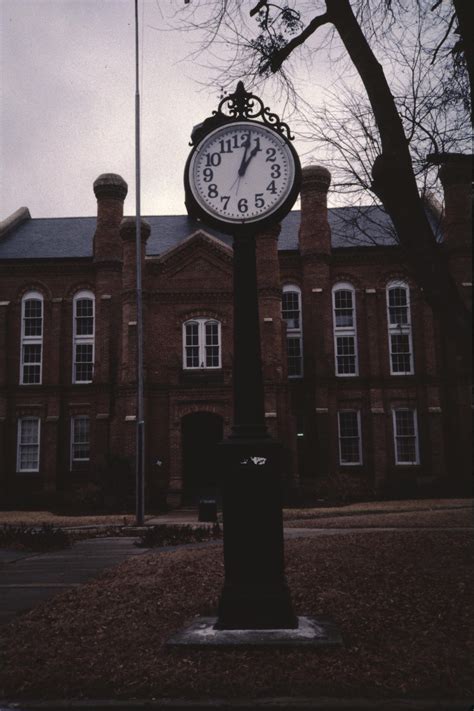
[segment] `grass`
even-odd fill
[[[144,554],[104,573],[101,578],[65,593],[45,603],[0,630],[0,693],[6,698],[158,698],[162,697],[231,698],[277,696],[416,697],[473,699],[474,689],[474,644],[472,625],[473,546],[465,532],[440,531],[353,533],[288,541],[286,545],[287,576],[297,614],[329,616],[339,625],[346,647],[332,650],[298,649],[168,649],[164,643],[197,615],[214,612],[223,581],[222,547]]]

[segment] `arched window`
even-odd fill
[[[288,374],[288,378],[298,378],[303,376],[303,358],[302,325],[301,292],[299,287],[292,284],[283,286],[282,301],[282,317],[285,321],[287,326],[287,352]]]
[[[72,377],[73,383],[89,383],[93,381],[94,358],[95,314],[95,301],[93,293],[89,291],[80,291],[74,296],[73,303],[73,370]]]
[[[409,293],[409,286],[403,281],[392,281],[387,286],[387,315],[390,363],[390,371],[392,375],[399,375],[414,374],[414,369],[411,320]]]
[[[196,318],[185,322],[183,325],[183,369],[215,369],[221,367],[221,325],[219,321],[213,319],[201,318]]]
[[[334,338],[335,360],[335,368],[337,376],[354,376],[358,375],[358,359],[357,344],[355,291],[354,288],[350,283],[339,283],[334,286],[332,291],[333,301],[333,322]]]
[[[42,380],[43,325],[43,297],[41,293],[32,291],[24,295],[22,301],[21,351],[20,366],[20,384],[26,385],[37,384],[41,384]]]

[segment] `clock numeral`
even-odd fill
[[[266,158],[266,162],[274,162],[276,159],[276,149],[272,147],[268,147],[266,151],[267,156]]]
[[[255,194],[255,207],[258,208],[263,208],[265,204],[265,201],[262,193],[257,193],[259,194]]]
[[[210,154],[206,154],[205,159],[206,157],[206,166],[211,166],[216,167],[220,165],[221,161],[221,155],[218,153],[212,153]]]
[[[273,179],[267,187],[266,190],[273,194],[276,194],[277,190],[276,185],[274,180]]]
[[[224,210],[226,210],[229,202],[230,200],[230,196],[224,195],[226,196],[221,196],[221,199],[220,197],[221,202],[224,202]]]
[[[241,198],[243,199],[240,199],[237,205],[238,208],[240,212],[244,213],[248,211],[248,203],[246,199],[245,198]]]
[[[228,154],[233,152],[233,148],[231,139],[226,139],[228,140],[221,140],[219,141],[220,149],[220,153],[223,154]]]
[[[204,182],[209,182],[213,179],[214,175],[212,169],[210,168],[204,168],[203,173],[203,178]]]
[[[253,150],[254,153],[257,154],[255,153],[261,152],[260,139],[261,138],[257,137],[253,140],[255,140],[255,147]]]
[[[216,184],[210,184],[208,187],[208,197],[210,198],[214,198],[218,197],[218,193],[217,186]]]
[[[281,169],[280,165],[275,163],[271,168],[271,177],[274,179],[279,178],[281,175]]]

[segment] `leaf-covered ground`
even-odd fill
[[[474,516],[471,508],[429,511],[412,511],[396,513],[389,513],[373,512],[369,514],[361,515],[356,514],[332,516],[324,515],[317,515],[313,518],[298,519],[285,521],[285,528],[392,528],[438,528],[458,528],[474,526]]]
[[[344,649],[197,649],[165,648],[164,643],[197,615],[213,613],[223,581],[222,547],[147,554],[130,560],[90,583],[60,595],[0,630],[0,696],[7,698],[110,698],[316,696],[321,695],[381,697],[389,696],[474,698],[474,685],[472,619],[473,551],[470,536],[464,532],[401,532],[355,533],[289,541],[286,545],[287,575],[297,614],[330,616],[339,626],[345,641]]]

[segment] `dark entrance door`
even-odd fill
[[[217,466],[216,447],[223,437],[223,422],[220,416],[210,413],[202,412],[185,416],[182,420],[182,445],[183,477],[184,489],[183,493],[184,503],[191,504],[196,504],[200,497],[213,496],[217,494]]]

